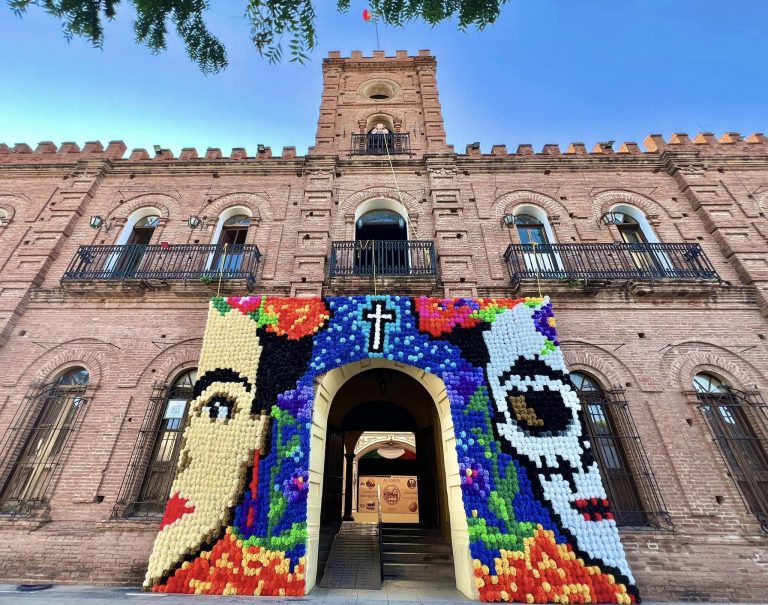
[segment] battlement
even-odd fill
[[[510,153],[504,144],[492,144],[490,154],[483,153],[479,142],[467,144],[464,155],[473,157],[506,156],[562,156],[585,155],[643,155],[658,154],[668,151],[694,151],[706,155],[741,155],[768,154],[768,137],[761,133],[755,133],[745,137],[735,132],[728,132],[717,138],[713,133],[700,133],[692,139],[685,133],[675,133],[666,141],[662,135],[656,134],[649,135],[643,142],[645,151],[635,142],[625,142],[616,147],[615,141],[597,142],[589,152],[583,142],[572,142],[563,152],[558,144],[545,144],[540,152],[536,152],[531,144],[520,144],[515,152]]]
[[[510,153],[505,144],[493,144],[489,153],[483,153],[479,142],[468,144],[463,155],[471,157],[545,156],[554,157],[619,155],[624,156],[635,155],[640,156],[657,155],[664,152],[691,151],[710,156],[743,155],[768,155],[768,137],[761,133],[755,133],[745,137],[735,132],[728,132],[717,138],[713,133],[700,133],[691,139],[686,133],[676,133],[667,139],[658,134],[649,135],[644,141],[644,151],[636,142],[625,142],[617,146],[613,141],[598,142],[588,152],[586,144],[579,142],[572,143],[563,151],[558,144],[545,144],[538,153],[531,144],[519,144],[515,152]],[[75,142],[65,142],[58,146],[52,142],[46,141],[38,144],[33,150],[29,144],[19,143],[12,146],[0,143],[0,164],[46,164],[69,163],[91,159],[101,159],[149,162],[175,160],[180,162],[225,160],[240,161],[288,160],[303,157],[297,155],[295,146],[284,146],[281,155],[273,155],[270,146],[259,146],[254,155],[249,155],[245,148],[233,148],[227,156],[220,148],[209,148],[201,154],[196,148],[183,148],[177,158],[170,149],[161,148],[151,153],[143,148],[134,149],[127,155],[127,147],[123,141],[110,141],[106,147],[99,141],[86,142],[82,148]]]
[[[99,159],[141,161],[163,161],[176,160],[180,161],[247,160],[293,159],[298,157],[294,146],[283,147],[281,156],[273,156],[270,146],[259,146],[255,155],[249,155],[245,148],[233,148],[228,156],[218,148],[209,148],[201,154],[196,148],[183,148],[177,158],[170,149],[161,148],[151,153],[143,148],[134,149],[126,156],[127,148],[124,141],[110,141],[106,148],[98,141],[86,142],[82,148],[75,142],[64,142],[59,146],[49,141],[39,143],[34,150],[26,143],[18,143],[12,146],[0,142],[0,165],[7,164],[42,163],[46,164],[69,163],[90,159]]]
[[[417,60],[422,61],[426,59],[435,59],[430,50],[426,49],[418,50],[417,55],[410,55],[407,50],[396,50],[394,54],[387,55],[384,50],[375,50],[369,55],[364,55],[363,51],[357,50],[351,51],[350,56],[342,56],[341,52],[336,50],[329,51],[328,55],[322,62],[334,62],[337,60],[351,61],[372,62],[379,61],[383,59],[396,60]]]

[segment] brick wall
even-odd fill
[[[591,153],[576,142],[565,151],[551,145],[538,152],[523,144],[512,154],[502,145],[456,154],[446,143],[434,80],[436,64],[430,54],[342,58],[333,52],[324,65],[326,81],[315,147],[303,158],[287,147],[278,158],[268,148],[257,153],[184,150],[178,159],[167,150],[153,156],[140,149],[127,156],[123,143],[74,145],[0,146],[0,207],[9,219],[0,230],[0,433],[6,431],[32,382],[49,380],[75,363],[89,369],[91,398],[67,447],[63,468],[50,492],[50,501],[27,518],[0,518],[0,577],[9,582],[48,579],[65,582],[120,584],[140,581],[156,529],[156,522],[110,518],[154,383],[171,381],[183,368],[193,367],[199,353],[207,302],[218,284],[180,283],[137,290],[95,283],[77,289],[59,282],[80,245],[115,243],[132,212],[151,205],[162,217],[151,242],[178,244],[211,243],[218,215],[235,205],[247,208],[254,218],[247,239],[263,252],[255,291],[276,295],[318,295],[331,291],[326,275],[330,241],[354,239],[355,210],[371,199],[402,201],[413,238],[436,241],[441,273],[433,295],[504,296],[549,292],[555,303],[563,348],[571,368],[590,372],[606,387],[622,385],[675,531],[624,531],[624,542],[642,594],[649,599],[763,599],[767,585],[768,537],[745,507],[698,410],[690,379],[698,371],[713,371],[738,388],[768,391],[768,218],[768,141],[761,135],[649,136],[643,152],[636,144],[598,145]],[[595,289],[561,281],[523,282],[514,290],[502,254],[519,236],[500,219],[525,203],[546,213],[557,243],[610,243],[620,238],[614,226],[598,225],[598,219],[615,204],[631,205],[644,214],[661,243],[699,243],[723,281],[719,283],[663,282],[637,287],[624,281]],[[403,129],[411,134],[414,154],[392,158],[399,192],[386,157],[348,155],[346,144],[366,115],[385,110],[402,119]],[[391,102],[373,103],[353,95],[371,78],[393,79],[404,93]],[[99,214],[111,228],[91,229],[88,218]],[[186,223],[190,214],[202,217],[203,227],[192,231]],[[409,294],[412,285],[407,282],[388,286]]]

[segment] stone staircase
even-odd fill
[[[384,580],[417,580],[453,584],[455,578],[451,547],[437,529],[426,529],[417,524],[403,524],[387,523],[382,525],[382,552]]]
[[[378,526],[374,524],[349,522],[345,521],[336,535],[325,565],[323,575],[319,585],[323,588],[352,588],[374,590],[381,588],[381,570]]]

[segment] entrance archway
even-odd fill
[[[445,385],[440,379],[417,368],[384,359],[375,358],[352,363],[329,371],[318,380],[314,402],[309,467],[306,588],[311,589],[318,579],[317,559],[321,526],[341,518],[344,511],[342,500],[342,472],[343,456],[339,456],[346,444],[353,457],[354,444],[364,430],[414,431],[418,463],[420,521],[425,525],[438,528],[452,547],[456,587],[469,598],[478,598],[471,574],[472,566],[466,517],[463,505],[454,431]],[[382,380],[386,386],[382,394]]]

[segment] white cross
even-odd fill
[[[396,321],[396,313],[392,310],[386,310],[385,301],[373,301],[373,308],[364,309],[363,319],[371,323],[371,330],[369,340],[369,351],[374,352],[381,352],[383,349],[383,328],[387,323]]]

